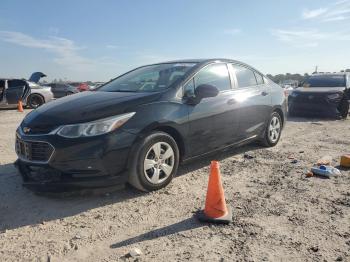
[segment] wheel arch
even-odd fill
[[[178,146],[180,157],[180,161],[182,160],[185,155],[186,151],[186,148],[183,136],[176,128],[170,125],[164,124],[155,123],[143,129],[140,133],[140,134],[136,140],[137,141],[140,139],[144,138],[145,136],[151,132],[158,131],[160,131],[166,133],[172,137],[174,139]]]
[[[41,97],[44,101],[45,104],[46,102],[45,98],[42,94],[38,93],[32,93],[27,97],[26,101],[27,99],[27,105],[28,103],[30,98],[34,96],[38,96]]]

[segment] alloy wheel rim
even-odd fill
[[[280,134],[281,128],[281,126],[280,121],[278,117],[274,116],[271,120],[270,122],[269,129],[269,137],[272,143],[275,143],[278,139]]]
[[[40,105],[40,98],[37,97],[33,97],[32,100],[32,102],[31,102],[34,107],[36,107]]]
[[[158,142],[153,144],[148,151],[144,160],[144,174],[146,178],[150,183],[155,184],[159,184],[165,181],[171,174],[174,168],[174,160],[175,156],[174,152],[172,148],[168,143],[164,142]]]

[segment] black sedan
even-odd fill
[[[317,114],[327,116],[339,116],[345,119],[348,115],[349,110],[350,88],[350,78],[348,73],[334,73],[330,74],[326,74],[315,74],[309,77],[302,85],[302,87],[298,88],[290,94],[288,98],[289,112],[290,115],[306,115]]]
[[[78,88],[69,84],[65,83],[52,83],[48,85],[51,87],[51,90],[54,95],[54,98],[60,98],[65,96],[74,94],[79,92]]]
[[[168,184],[176,173],[180,162],[204,155],[230,146],[257,141],[266,146],[273,146],[278,143],[284,123],[286,106],[283,89],[274,83],[257,70],[241,62],[224,59],[212,59],[208,60],[189,60],[161,63],[141,67],[124,74],[105,84],[96,91],[88,91],[56,100],[33,111],[27,115],[17,130],[16,149],[19,158],[16,164],[24,180],[24,185],[35,190],[47,191],[116,186],[128,182],[140,190],[149,191],[160,189]]]

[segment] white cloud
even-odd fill
[[[79,54],[79,50],[83,49],[84,47],[77,46],[73,41],[65,38],[57,37],[50,37],[46,39],[41,39],[33,37],[29,35],[24,34],[20,32],[8,31],[0,31],[0,40],[14,44],[20,46],[31,48],[41,49],[54,54],[53,62],[62,66],[68,69],[76,71],[90,71],[96,69],[99,65],[103,65],[107,62],[104,61],[94,60],[84,57]]]
[[[328,6],[310,10],[308,9],[304,10],[302,14],[302,18],[305,19],[312,20],[316,20],[322,22],[330,22],[341,21],[345,20],[350,19],[350,0],[343,0],[328,5]]]
[[[108,45],[107,43],[106,48],[111,49],[120,49],[121,47],[117,45],[109,44]]]
[[[302,17],[305,19],[310,19],[318,17],[322,15],[328,11],[328,9],[326,8],[318,8],[320,9],[308,10],[307,9],[303,11]]]
[[[233,28],[229,29],[225,29],[223,32],[224,34],[229,35],[236,35],[240,33],[241,33],[241,29],[236,28]]]
[[[350,35],[348,32],[344,32],[338,31],[329,33],[327,32],[321,32],[318,30],[313,29],[301,30],[288,30],[274,29],[270,31],[277,39],[288,44],[298,47],[315,47],[319,45],[321,41],[350,41]]]

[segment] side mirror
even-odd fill
[[[207,98],[212,97],[214,97],[218,95],[219,91],[215,86],[209,85],[207,84],[203,84],[196,87],[195,92],[195,96],[199,99]]]

